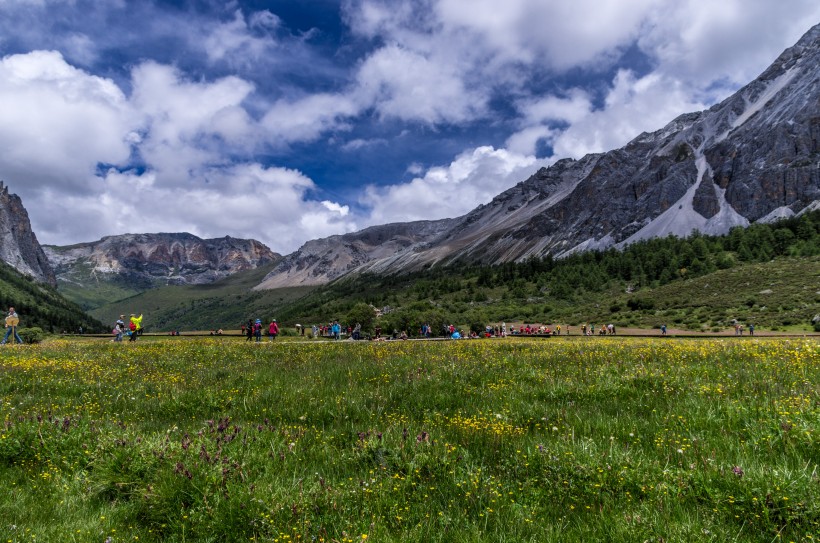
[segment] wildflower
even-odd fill
[[[744,470],[741,467],[737,466],[732,467],[732,471],[738,478],[742,478],[744,474]]]

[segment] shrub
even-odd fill
[[[41,342],[45,336],[45,332],[41,328],[37,327],[30,327],[32,328],[20,329],[18,333],[25,344],[33,344]]]
[[[355,327],[356,323],[361,324],[362,333],[372,333],[376,315],[374,308],[368,304],[360,302],[355,305],[348,313],[345,317],[345,321],[351,326]]]
[[[655,308],[654,300],[647,299],[631,298],[627,301],[627,305],[632,311],[639,310],[651,310]]]

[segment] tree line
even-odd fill
[[[46,332],[57,333],[65,331],[75,333],[81,329],[87,332],[102,332],[107,329],[104,325],[84,312],[79,306],[67,300],[53,287],[47,284],[37,282],[32,278],[22,274],[7,264],[0,261],[0,305],[3,311],[13,306],[20,317],[21,328],[40,328]]]

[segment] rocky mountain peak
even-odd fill
[[[56,277],[41,246],[32,230],[28,215],[18,195],[9,193],[8,187],[0,180],[0,259],[7,263],[25,275],[31,276],[38,281],[56,285]]]

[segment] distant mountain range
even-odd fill
[[[816,25],[757,78],[727,99],[705,111],[682,115],[657,132],[642,134],[620,149],[557,162],[459,218],[372,226],[362,231],[310,241],[283,258],[255,240],[224,238],[204,240],[189,234],[127,234],[67,247],[39,247],[19,199],[0,184],[0,258],[24,273],[69,290],[107,281],[129,286],[130,293],[159,285],[208,283],[240,271],[277,263],[256,289],[324,284],[349,273],[401,273],[454,262],[494,264],[550,255],[558,257],[578,251],[622,246],[639,240],[672,234],[684,237],[695,230],[710,234],[725,234],[730,228],[790,216],[820,207],[820,25]]]
[[[98,279],[115,275],[138,284],[156,285],[209,283],[241,271],[252,269],[282,257],[258,241],[227,237],[212,239],[202,239],[189,233],[159,233],[155,234],[128,234],[105,237],[98,241],[60,247],[47,245],[43,248],[60,281],[87,283],[90,278]]]

